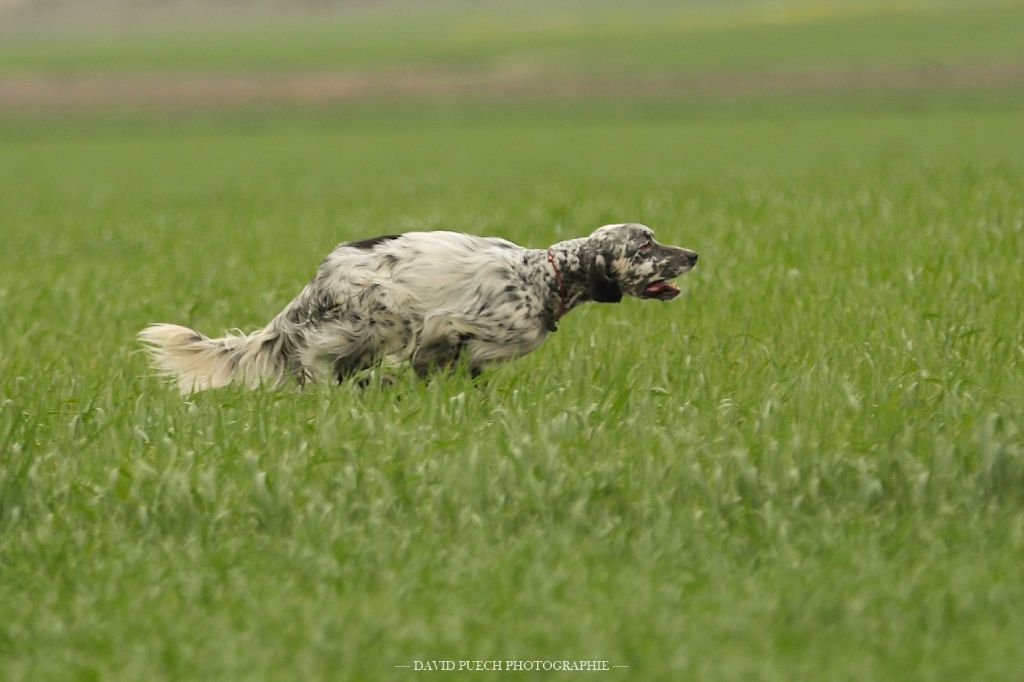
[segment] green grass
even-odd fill
[[[1011,679],[1023,664],[1024,489],[1022,268],[1021,130],[1017,111],[937,109],[844,114],[807,105],[798,112],[639,121],[612,111],[569,126],[573,115],[447,123],[413,115],[399,122],[270,114],[241,126],[230,116],[99,129],[99,124],[3,138],[0,201],[5,237],[1,271],[0,663],[4,678],[396,678],[394,666],[418,658],[600,657],[631,667],[610,679]],[[618,219],[640,219],[703,255],[676,302],[592,306],[573,313],[542,349],[475,384],[460,376],[378,390],[216,391],[184,401],[148,373],[131,337],[146,322],[169,319],[210,332],[260,325],[296,292],[325,251],[341,239],[415,227],[467,229],[539,245]]]
[[[393,668],[418,659],[600,658],[629,668],[591,676],[612,680],[1013,680],[1024,667],[1024,267],[1024,132],[1020,91],[729,99],[710,102],[361,103],[340,109],[0,117],[0,680],[297,679],[417,679],[424,674]],[[262,325],[300,289],[326,251],[342,240],[401,230],[445,228],[495,235],[538,247],[622,219],[646,222],[663,240],[696,249],[702,260],[672,304],[632,300],[573,311],[540,350],[475,382],[459,374],[424,383],[403,375],[394,387],[214,391],[185,399],[151,375],[133,337],[149,321],[175,321],[210,333]],[[748,27],[729,34],[740,55]]]

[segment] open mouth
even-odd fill
[[[659,280],[649,284],[644,287],[643,294],[644,298],[651,298],[666,301],[670,300],[679,295],[680,291],[677,287],[665,280]]]

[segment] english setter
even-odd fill
[[[247,335],[238,333],[213,340],[180,325],[154,324],[139,332],[161,374],[174,378],[183,394],[239,382],[251,387],[264,382],[277,384],[292,376],[300,383],[328,379],[342,381],[385,360],[408,361],[420,376],[464,362],[475,376],[487,365],[521,356],[537,348],[567,312],[585,302],[617,303],[623,295],[668,301],[680,293],[669,281],[692,269],[699,257],[692,250],[656,243],[651,228],[635,223],[602,226],[587,237],[559,242],[546,249],[527,249],[504,239],[479,237],[455,232],[409,232],[341,244],[323,260],[311,282],[266,327]]]

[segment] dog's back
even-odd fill
[[[160,373],[175,379],[182,393],[204,390],[238,382],[251,387],[265,382],[278,383],[292,373],[300,382],[328,376],[342,379],[382,358],[409,359],[426,337],[459,333],[455,328],[440,330],[429,319],[439,311],[447,318],[466,308],[470,299],[494,300],[496,291],[506,286],[514,264],[526,250],[507,240],[474,236],[455,232],[440,231],[407,233],[344,243],[335,248],[321,263],[313,280],[265,327],[249,335],[238,333],[214,339],[175,324],[152,324],[139,333]]]

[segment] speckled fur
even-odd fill
[[[341,381],[383,361],[408,361],[421,376],[464,360],[475,374],[490,364],[518,357],[535,350],[557,326],[559,314],[588,301],[618,302],[624,294],[643,298],[646,284],[675,277],[692,268],[697,255],[684,249],[656,244],[651,229],[639,224],[604,225],[588,237],[559,242],[547,249],[526,249],[506,240],[449,232],[412,232],[341,244],[322,261],[312,281],[266,327],[248,335],[237,334],[213,340],[178,325],[154,324],[139,333],[160,373],[174,378],[183,394],[238,382],[250,386],[294,378],[300,383],[330,379]],[[560,288],[555,268],[563,277]]]

